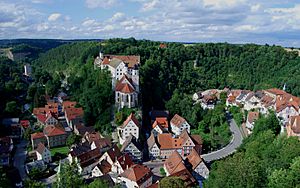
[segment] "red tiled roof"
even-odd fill
[[[159,125],[163,128],[167,129],[169,126],[168,121],[166,117],[157,117],[152,126],[152,128],[154,128],[158,125]]]
[[[182,144],[183,140],[182,138],[174,138],[173,139],[172,134],[168,133],[164,133],[162,134],[158,134],[157,139],[158,137],[158,142],[160,146],[160,149],[175,149],[182,148]]]
[[[106,174],[110,172],[111,171],[111,167],[112,167],[106,160],[102,160],[97,166],[103,174]]]
[[[115,90],[123,93],[133,93],[135,90],[133,86],[135,85],[131,82],[133,81],[125,75],[123,75],[123,76],[118,82],[115,87]]]
[[[140,62],[140,56],[134,56],[130,55],[126,56],[118,55],[105,55],[105,56],[110,58],[113,59],[111,58],[116,58],[124,62],[125,63],[127,63],[129,68],[134,68],[134,66],[139,64]],[[104,57],[105,63],[107,63],[107,59],[106,61]]]
[[[125,128],[130,121],[132,120],[136,126],[137,125],[139,128],[140,126],[139,121],[137,120],[134,114],[135,113],[131,113],[124,122],[121,126],[123,128]]]
[[[107,151],[107,153],[113,162],[115,162],[117,156],[118,157],[122,155],[122,153],[120,151],[120,150],[117,145],[114,145],[112,148]]]
[[[70,121],[77,118],[82,118],[84,114],[84,112],[82,108],[76,108],[70,107],[72,108],[67,108],[66,107],[65,112],[67,116],[67,117],[69,120]]]
[[[180,171],[186,169],[185,164],[184,166],[182,158],[177,151],[174,151],[171,155],[164,163],[166,169],[170,175]]]
[[[46,115],[41,114],[37,114],[36,117],[40,122],[45,123],[46,119],[47,119]]]
[[[171,123],[176,126],[179,127],[185,122],[187,121],[182,117],[177,114],[176,113],[172,119],[171,118]]]
[[[32,140],[42,138],[46,137],[45,136],[45,134],[41,132],[39,132],[31,134],[31,138]]]
[[[284,91],[276,88],[273,88],[265,90],[266,91],[273,94],[278,95],[283,95],[288,94]]]
[[[96,162],[97,162],[97,160],[101,157],[101,153],[99,149],[94,149],[79,155],[77,157],[79,160],[81,166],[84,167],[88,166]]]
[[[145,166],[138,164],[136,164],[127,169],[121,174],[119,175],[137,183],[139,185],[140,185],[146,181],[150,178],[151,178],[153,174],[149,168]]]
[[[188,158],[186,158],[191,165],[192,165],[192,166],[194,170],[202,161],[202,159],[195,149],[192,149],[191,153],[186,157]]]
[[[49,125],[45,127],[43,131],[45,135],[50,136],[54,136],[66,134],[67,133],[63,130],[53,125]]]
[[[247,121],[252,124],[253,122],[259,118],[259,112],[249,112],[248,114]]]
[[[169,176],[178,177],[183,180],[185,187],[193,187],[195,186],[197,182],[196,180],[189,171],[188,169],[184,169],[182,170],[177,172]]]

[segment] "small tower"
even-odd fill
[[[135,65],[132,71],[132,76],[131,77],[134,84],[137,92],[139,92],[139,72],[138,67],[139,66]]]
[[[286,82],[283,87],[283,90],[286,91]]]
[[[100,50],[99,55],[100,59],[103,60],[104,59],[104,55]]]

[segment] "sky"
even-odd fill
[[[85,39],[96,39],[121,38],[135,37],[137,39],[147,39],[159,41],[194,42],[213,42],[273,44],[289,47],[300,47],[300,0],[0,0],[0,39],[30,38]]]

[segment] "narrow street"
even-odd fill
[[[22,179],[22,180],[26,179],[27,175],[25,171],[25,164],[27,152],[26,147],[27,149],[27,143],[29,143],[25,140],[22,140],[17,146],[17,148],[13,159],[14,161],[14,167],[15,167],[19,170],[20,176]]]

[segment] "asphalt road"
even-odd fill
[[[25,164],[27,152],[26,147],[28,142],[26,140],[22,140],[17,146],[17,148],[14,157],[14,167],[15,167],[19,170],[20,176],[22,179],[22,180],[26,179],[27,175],[25,172]]]
[[[238,147],[242,144],[243,137],[241,132],[234,119],[228,115],[228,121],[230,125],[230,130],[233,134],[233,137],[231,141],[228,145],[221,149],[210,153],[201,155],[204,160],[208,162],[209,162],[227,157],[229,155],[235,152]]]

